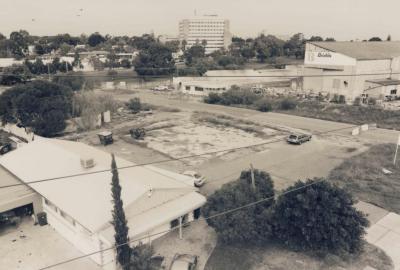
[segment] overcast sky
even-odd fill
[[[153,31],[156,35],[163,34],[178,34],[178,20],[193,16],[195,10],[200,14],[216,14],[231,20],[231,32],[235,35],[247,37],[256,35],[263,31],[267,34],[287,35],[302,32],[307,36],[314,35],[320,35],[324,37],[334,37],[338,40],[363,39],[378,36],[385,38],[391,33],[393,40],[400,40],[400,19],[399,15],[400,5],[400,0],[226,0],[77,0],[0,0],[0,32],[7,35],[14,30],[24,29],[35,35],[48,35],[60,33],[68,33],[72,34],[91,33],[97,31],[103,34],[120,35],[137,35]]]

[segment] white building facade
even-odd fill
[[[196,44],[201,44],[204,40],[208,42],[207,43],[205,49],[205,53],[208,54],[221,49],[228,49],[231,43],[232,36],[230,32],[230,24],[229,20],[220,18],[215,15],[208,15],[204,16],[194,17],[190,19],[184,19],[179,22],[179,38],[182,43],[184,39],[187,43],[186,47],[188,48]]]
[[[357,97],[373,97],[379,99],[384,99],[391,95],[399,95],[397,83],[400,77],[400,42],[308,42],[306,46],[304,65],[300,73],[304,76],[302,88],[306,91],[319,92],[333,94],[344,95],[349,103]]]
[[[91,254],[90,258],[98,265],[107,270],[119,269],[115,259],[114,244],[114,229],[111,223],[112,218],[111,175],[110,169],[111,159],[110,154],[81,143],[37,137],[34,141],[3,156],[0,160],[0,171],[1,181],[5,181],[5,175],[10,174],[10,180],[24,183],[19,189],[24,188],[27,197],[13,196],[16,206],[5,205],[0,198],[1,205],[8,208],[33,203],[35,214],[39,211],[44,211],[47,215],[47,223],[80,251],[85,254]],[[129,229],[130,246],[136,245],[140,242],[148,243],[166,233],[173,228],[181,229],[183,224],[198,218],[200,214],[200,207],[206,202],[206,198],[196,191],[192,180],[186,176],[151,166],[135,166],[130,162],[116,157],[117,166],[127,168],[119,170],[119,176],[121,188],[121,198],[124,204],[124,209]],[[69,175],[70,177],[56,181],[45,181],[34,184],[35,180]]]

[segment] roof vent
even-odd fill
[[[86,168],[91,168],[95,166],[95,163],[93,158],[87,157],[82,157],[80,161],[82,167],[88,169]]]

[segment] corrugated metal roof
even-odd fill
[[[391,41],[389,42],[384,41],[380,42],[309,42],[309,43],[327,50],[334,52],[340,53],[359,60],[370,60],[391,59],[396,57],[400,57],[400,41]]]
[[[102,231],[110,225],[112,205],[111,200],[111,171],[71,177],[59,180],[36,183],[30,183],[37,180],[46,179],[62,176],[94,172],[101,170],[109,170],[111,165],[111,156],[107,153],[82,143],[61,140],[37,138],[32,142],[23,147],[9,153],[0,159],[0,164],[58,207],[92,232]],[[180,198],[182,191],[188,194],[195,192],[195,188],[181,181],[183,176],[170,172],[168,176],[148,168],[138,166],[130,168],[119,170],[120,182],[122,189],[122,197],[125,208],[131,208],[135,201],[147,194],[151,189],[160,192],[167,192],[166,196],[151,196],[152,203],[138,205],[135,212],[146,212],[148,206],[163,206],[166,200],[173,202],[175,198]],[[88,169],[83,168],[80,163],[81,155],[93,157],[96,165]],[[116,157],[117,167],[130,166],[134,164],[123,159]],[[180,210],[168,207],[167,210],[172,212]],[[174,193],[170,191],[175,189],[180,192]]]

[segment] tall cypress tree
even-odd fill
[[[114,238],[115,236],[115,242],[117,253],[117,261],[123,268],[125,270],[129,269],[130,258],[130,254],[131,250],[129,244],[127,244],[129,241],[128,232],[129,228],[128,228],[123,207],[123,202],[121,198],[121,187],[119,181],[119,177],[114,155],[112,153],[112,161],[111,165],[112,171],[112,181],[111,185],[112,187],[113,209],[112,213],[113,219],[112,223],[114,227],[115,231]]]

